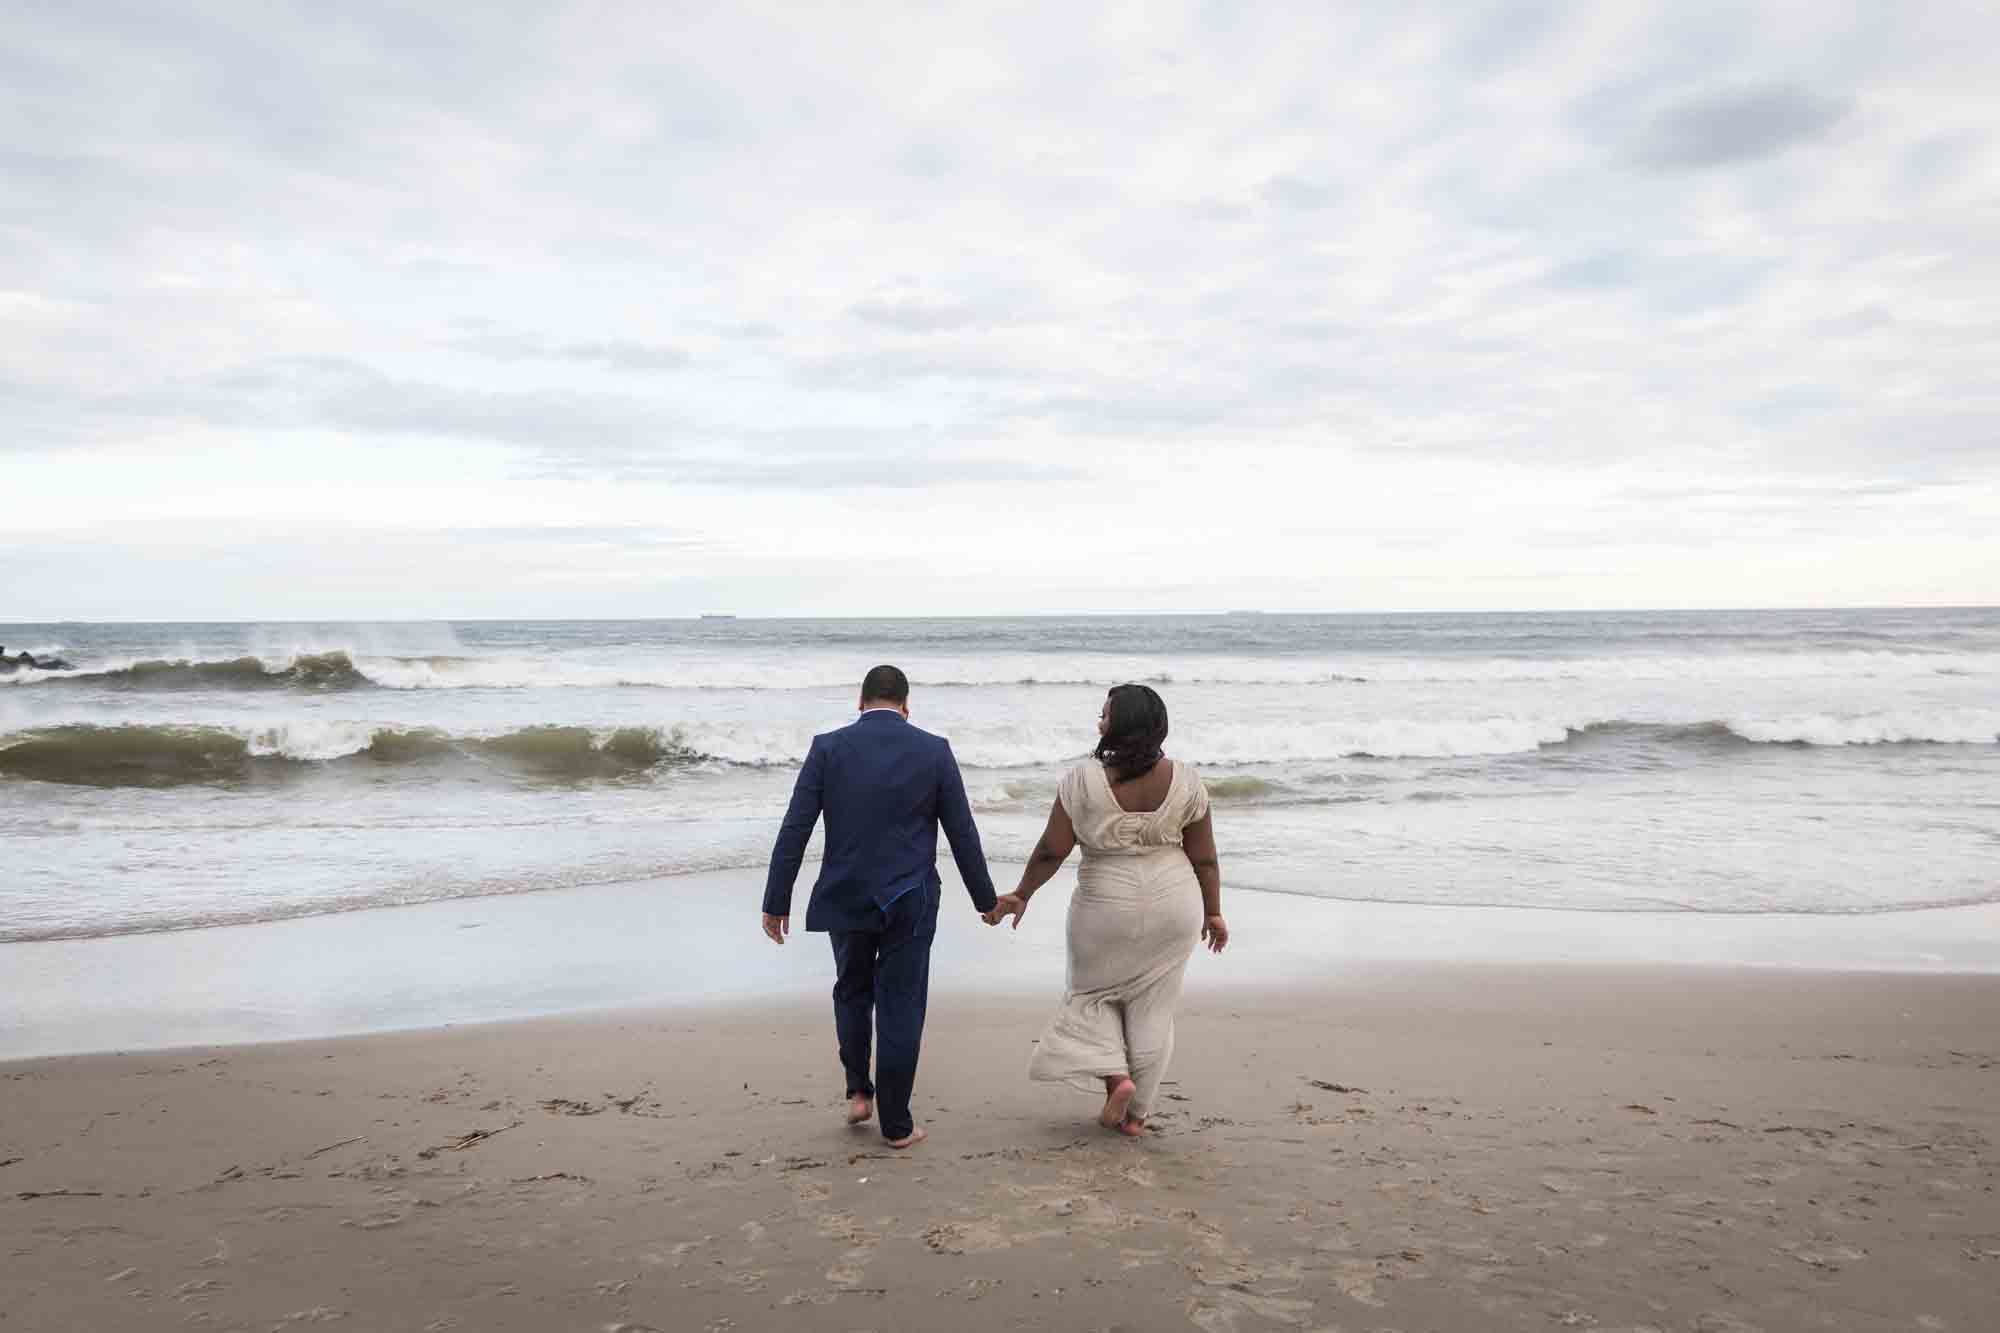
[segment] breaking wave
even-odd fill
[[[40,781],[102,786],[165,786],[274,779],[332,765],[384,768],[449,765],[558,780],[615,779],[698,765],[762,767],[797,765],[810,747],[814,729],[804,725],[711,722],[666,726],[593,727],[547,724],[488,734],[454,734],[437,728],[348,721],[300,720],[245,726],[74,723],[0,734],[0,775]],[[1299,725],[1197,725],[1175,733],[1173,754],[1206,768],[1230,768],[1353,760],[1443,759],[1554,753],[1590,754],[1626,745],[1692,753],[1763,746],[1984,745],[2000,743],[2000,710],[1934,710],[1843,716],[1821,714],[1669,724],[1615,720],[1570,724],[1554,719],[1495,718],[1330,720]],[[954,729],[950,738],[961,765],[978,770],[1038,769],[1073,763],[1086,752],[1075,728],[989,722]],[[1212,796],[1230,802],[1282,799],[1280,785],[1260,776],[1219,774],[1209,780]],[[1025,799],[1040,786],[1007,781],[992,789],[995,799]]]
[[[1570,740],[1579,745],[1608,740],[1637,740],[1689,748],[1738,748],[1756,746],[1830,747],[1910,745],[1979,745],[2000,743],[2000,710],[1941,709],[1888,711],[1854,715],[1800,714],[1766,718],[1737,718],[1680,725],[1604,722],[1572,729]]]
[[[1203,785],[1212,800],[1219,803],[1253,802],[1274,797],[1284,790],[1282,784],[1255,776],[1236,775],[1216,778],[1205,778]]]
[[[245,776],[250,757],[248,742],[227,730],[209,727],[177,727],[72,725],[48,728],[7,737],[0,751],[0,774],[40,781],[98,786],[164,786],[227,781]]]
[[[1122,654],[1008,652],[979,657],[932,656],[910,665],[912,681],[925,688],[1104,687],[1129,680],[1161,685],[1285,686],[1346,688],[1387,685],[1688,681],[1880,680],[1889,682],[2000,676],[2000,659],[1990,653],[1881,651],[1759,652],[1724,654],[1480,657],[1344,655],[1310,656],[1143,656]],[[307,652],[210,660],[186,658],[133,661],[52,672],[26,669],[0,676],[0,685],[31,687],[69,686],[114,691],[235,690],[433,690],[644,689],[779,691],[851,689],[852,662],[813,650],[724,658],[666,651],[608,661],[580,655],[472,656],[468,655],[380,656],[342,646]]]
[[[327,764],[400,765],[464,762],[541,777],[572,780],[631,776],[664,766],[695,764],[707,757],[690,748],[677,732],[637,727],[602,730],[571,726],[535,726],[493,736],[453,736],[433,729],[321,723],[240,729],[192,725],[63,725],[0,736],[0,774],[28,780],[101,787],[160,787],[281,780]]]
[[[303,653],[275,663],[252,655],[223,660],[146,660],[95,670],[25,671],[18,674],[18,684],[75,685],[114,691],[165,691],[255,689],[287,689],[329,691],[366,688],[376,684],[361,671],[345,651],[336,650],[319,653]]]

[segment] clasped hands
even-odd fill
[[[1017,892],[999,895],[993,908],[979,915],[988,926],[997,926],[1002,919],[1012,916],[1012,928],[1017,930],[1028,905],[1028,897]]]

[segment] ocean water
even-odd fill
[[[1344,900],[1622,911],[1875,913],[2000,900],[2000,609],[1787,612],[465,623],[4,625],[0,644],[72,661],[75,671],[0,673],[0,941],[108,935],[331,913],[405,903],[666,878],[704,870],[761,866],[811,735],[850,721],[858,678],[876,661],[896,662],[913,678],[912,718],[953,741],[993,860],[1022,860],[1035,842],[1061,769],[1089,751],[1104,689],[1127,679],[1154,683],[1171,709],[1170,755],[1198,765],[1213,794],[1226,885]]]

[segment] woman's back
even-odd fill
[[[1115,786],[1101,762],[1091,758],[1070,769],[1059,786],[1059,797],[1086,855],[1138,855],[1181,846],[1184,827],[1208,814],[1208,797],[1192,765],[1162,759],[1151,772],[1130,783]]]

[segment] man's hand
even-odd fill
[[[775,943],[782,946],[785,942],[789,929],[789,915],[777,916],[763,913],[762,920],[763,933]]]
[[[992,927],[1008,916],[1013,917],[1012,928],[1017,930],[1027,907],[1027,899],[1015,892],[998,896],[994,907],[981,915],[986,924]]]

